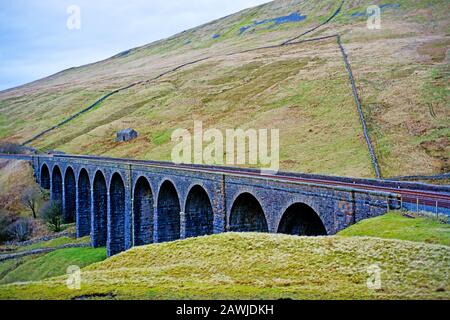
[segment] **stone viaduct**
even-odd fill
[[[352,188],[285,180],[263,175],[250,175],[245,172],[205,169],[201,167],[187,167],[132,161],[119,161],[112,159],[97,159],[93,157],[59,156],[32,156],[32,162],[37,180],[42,187],[50,190],[51,200],[61,200],[65,222],[76,222],[77,237],[90,236],[94,247],[106,246],[109,257],[135,246],[226,232],[258,232],[283,233],[297,235],[331,235],[360,220],[385,213],[396,199],[396,194],[363,190]]]

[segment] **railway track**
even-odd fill
[[[198,170],[199,171],[220,174],[226,174],[230,175],[237,174],[252,177],[263,177],[283,181],[311,183],[332,186],[355,188],[371,191],[381,191],[393,193],[400,195],[403,202],[417,204],[422,205],[435,206],[437,201],[439,207],[450,209],[450,187],[442,187],[416,183],[393,182],[386,180],[349,178],[317,175],[301,174],[286,172],[280,172],[276,174],[261,174],[261,170],[253,169],[226,167],[217,166],[176,164],[168,162],[158,161],[151,161],[91,156],[75,156],[57,155],[54,157],[65,158],[77,158],[89,160],[120,162],[153,166],[166,167],[176,169]]]
[[[223,166],[198,165],[194,164],[178,164],[162,161],[141,160],[107,157],[83,155],[39,155],[39,157],[44,157],[60,159],[86,160],[93,161],[118,163],[184,170],[192,170],[216,174],[245,176],[254,178],[257,177],[289,182],[310,183],[318,185],[349,188],[371,191],[378,191],[391,193],[399,195],[401,201],[403,206],[408,206],[411,210],[415,205],[418,211],[421,206],[427,206],[433,208],[439,208],[448,209],[450,214],[450,186],[440,186],[422,183],[388,180],[356,178],[308,174],[289,172],[280,172],[273,174],[266,174],[257,169],[227,167]],[[0,154],[0,158],[32,161],[35,156],[21,155],[4,155]]]

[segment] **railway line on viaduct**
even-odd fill
[[[383,214],[392,209],[423,210],[450,215],[450,187],[399,181],[351,178],[281,172],[272,175],[261,174],[260,170],[200,165],[181,165],[165,162],[69,155],[0,155],[4,159],[29,161],[33,166],[37,182],[45,189],[50,190],[51,199],[61,201],[65,222],[76,222],[77,237],[90,235],[93,247],[107,246],[109,257],[135,246],[226,232],[264,232],[311,236],[334,234],[361,220]]]

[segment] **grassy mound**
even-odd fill
[[[65,274],[68,266],[75,265],[82,268],[93,263],[101,261],[106,258],[106,250],[102,248],[95,249],[91,248],[69,248],[54,251],[45,255],[34,256],[30,256],[18,259],[10,260],[0,263],[0,284],[3,284],[16,282],[35,281]]]
[[[339,235],[344,236],[367,236],[391,239],[396,239],[413,241],[440,244],[450,246],[450,225],[441,223],[433,219],[425,217],[421,217],[409,218],[404,216],[398,212],[393,212],[385,215],[370,219],[364,220],[340,232]]]
[[[448,299],[450,287],[447,274],[450,263],[450,247],[405,241],[356,237],[324,237],[308,238],[282,235],[225,233],[218,235],[134,248],[117,256],[82,269],[82,290],[69,290],[65,284],[65,276],[32,283],[0,286],[0,299],[70,299],[105,296],[121,299],[184,299],[188,298],[225,299],[231,298],[248,299],[276,299],[281,298],[304,299],[429,299],[433,298]],[[367,282],[370,276],[368,272],[374,264],[381,268],[381,289],[368,289]]]

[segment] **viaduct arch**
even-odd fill
[[[48,166],[44,163],[41,168],[40,173],[40,185],[43,189],[50,190],[50,183],[51,179],[50,178],[50,174]]]
[[[63,183],[61,170],[60,170],[59,166],[55,165],[53,168],[51,182],[51,197],[52,201],[57,201],[62,203],[63,193],[63,187],[62,183]]]
[[[112,177],[109,189],[108,223],[108,244],[109,256],[126,250],[125,236],[126,230],[126,222],[125,224],[126,210],[125,205],[126,201],[125,196],[125,186],[122,178],[119,173],[115,173]]]
[[[79,172],[77,195],[76,217],[77,231],[77,237],[82,237],[90,235],[91,223],[91,185],[89,175],[87,171],[84,168]]]
[[[107,235],[107,228],[108,224],[107,217],[107,209],[108,195],[106,181],[104,175],[101,171],[97,171],[95,175],[93,185],[92,208],[91,229],[92,245],[95,247],[101,247],[106,245]]]
[[[71,166],[67,167],[64,179],[64,199],[63,222],[66,223],[70,223],[75,222],[76,210],[76,181],[75,174]]]
[[[234,202],[231,211],[230,218],[230,222],[229,230],[236,232],[269,232],[267,221],[264,212],[260,203],[252,194],[246,192],[239,195]]]
[[[187,197],[185,209],[185,237],[195,237],[213,234],[214,228],[214,217],[212,205],[208,195],[204,188],[199,185],[195,185],[189,192]]]
[[[154,204],[152,190],[149,182],[145,177],[141,176],[137,181],[134,188],[134,198],[133,196],[134,204],[134,243],[136,246],[149,244],[153,242],[154,234]]]
[[[173,183],[167,180],[161,184],[159,191],[157,205],[158,242],[166,242],[180,239],[180,216],[181,211],[180,207],[180,203],[177,191]]]
[[[284,213],[280,221],[277,232],[283,234],[303,236],[314,236],[327,235],[327,232],[323,223],[318,214],[309,206],[303,203],[295,203],[288,208]]]

